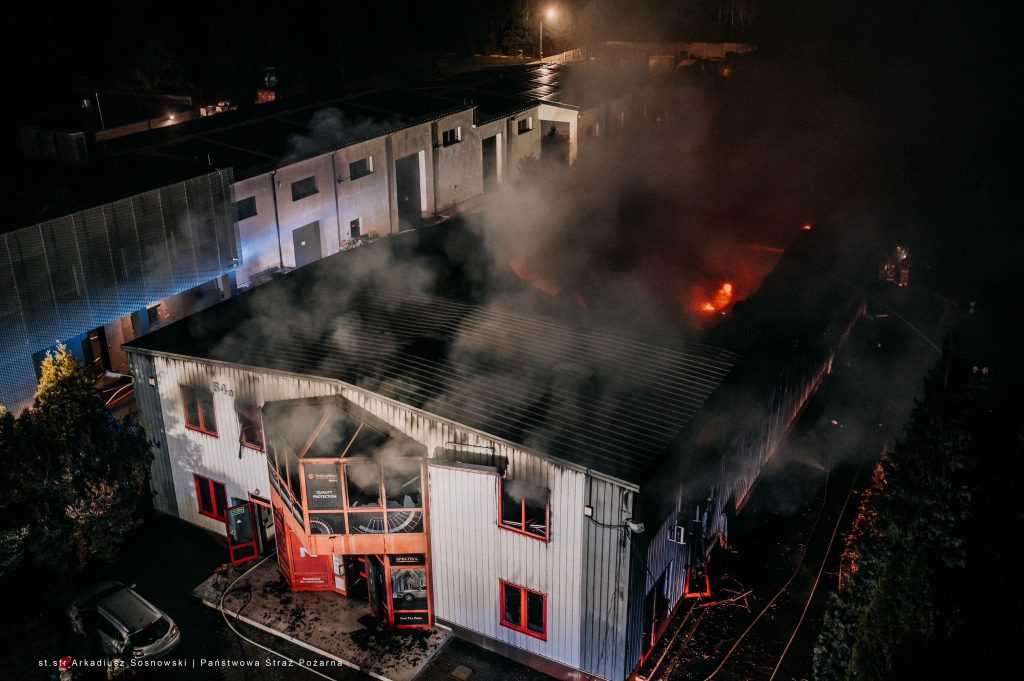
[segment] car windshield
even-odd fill
[[[169,629],[169,623],[166,618],[161,618],[130,635],[129,639],[132,647],[137,648],[151,645],[165,636]]]

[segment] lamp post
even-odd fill
[[[558,14],[554,8],[548,8],[545,12],[540,15],[539,26],[539,58],[543,59],[543,28],[545,15],[550,20],[554,20]]]

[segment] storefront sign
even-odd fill
[[[426,565],[425,554],[395,554],[389,556],[390,565],[395,566],[422,566]]]
[[[394,616],[394,624],[397,626],[424,625],[429,625],[429,613],[426,612],[418,613],[396,612]]]
[[[333,510],[342,508],[342,501],[338,466],[333,464],[306,464],[304,468],[307,503],[309,510]]]

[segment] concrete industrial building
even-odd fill
[[[683,597],[706,591],[705,557],[792,423],[831,366],[832,356],[861,309],[857,293],[808,268],[809,247],[793,249],[747,304],[742,318],[729,319],[696,343],[667,349],[625,340],[589,327],[505,310],[474,293],[495,287],[478,281],[453,288],[449,272],[479,273],[481,268],[450,260],[477,251],[461,228],[438,226],[326,259],[129,344],[141,418],[156,445],[153,483],[157,509],[218,532],[254,503],[257,529],[277,537],[279,567],[294,588],[349,592],[364,578],[369,609],[388,627],[449,626],[456,634],[562,678],[624,679],[642,662]],[[427,262],[440,283],[424,294],[395,292],[347,278],[361,260],[386,250],[389,262]],[[289,324],[287,307],[318,287],[346,293],[318,303],[317,322]],[[230,545],[236,561],[256,556],[261,540],[253,533]],[[806,317],[793,311],[793,287],[803,290]]]
[[[518,175],[526,158],[556,157],[568,165],[606,131],[655,119],[642,104],[642,93],[588,88],[586,98],[566,65],[535,65],[467,74],[416,90],[374,91],[307,103],[278,102],[105,141],[101,158],[75,168],[75,187],[56,190],[64,200],[10,215],[0,236],[0,256],[7,266],[0,306],[3,338],[0,371],[0,402],[14,409],[30,401],[41,356],[61,342],[98,371],[125,372],[121,343],[278,275],[362,242],[366,237],[396,234],[457,211],[462,203]],[[194,263],[176,258],[186,241]]]

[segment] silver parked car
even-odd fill
[[[144,599],[130,587],[115,581],[108,581],[94,586],[80,593],[70,605],[67,612],[74,630],[98,644],[104,653],[113,656],[132,656],[137,659],[149,659],[164,656],[180,642],[180,630],[168,616]]]

